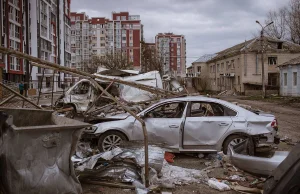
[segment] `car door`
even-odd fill
[[[196,102],[190,102],[187,109],[187,115],[185,120],[183,136],[183,149],[213,149],[218,142],[224,134],[229,128],[232,124],[232,120],[230,116],[224,116],[224,108],[221,104],[206,102],[200,102],[194,101]]]
[[[176,149],[180,148],[179,147],[179,132],[182,127],[183,129],[183,123],[184,113],[186,110],[186,102],[180,102],[169,102],[161,104],[155,107],[144,114],[144,119],[148,133],[149,142],[163,143],[168,147]],[[137,121],[136,124],[139,125],[141,124]],[[139,126],[136,127],[140,128]]]

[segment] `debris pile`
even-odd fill
[[[133,188],[140,189],[147,191],[144,185],[145,181],[144,172],[145,163],[144,158],[144,148],[116,148],[110,151],[96,154],[89,157],[85,157],[93,152],[86,146],[80,143],[76,153],[72,158],[75,170],[81,182],[95,184],[111,183],[111,186],[116,186],[124,188]],[[195,183],[207,183],[208,179],[207,172],[199,170],[189,169],[170,165],[164,158],[166,153],[161,148],[154,146],[149,146],[149,161],[150,175],[149,180],[151,185],[147,190],[162,188],[173,188],[177,185],[181,185]]]

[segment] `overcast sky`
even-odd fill
[[[204,54],[208,54],[215,53],[231,46],[252,38],[259,31],[259,26],[254,22],[258,20],[264,23],[266,16],[269,10],[274,10],[287,4],[288,0],[83,0],[71,0],[71,11],[80,12],[84,12],[91,17],[104,17],[111,18],[111,12],[127,11],[132,15],[140,15],[142,23],[144,24],[144,36],[146,41],[150,42],[154,42],[156,33],[171,32],[185,35],[187,43],[187,66]]]

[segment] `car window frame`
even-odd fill
[[[167,104],[178,103],[185,103],[185,105],[182,115],[179,119],[181,119],[186,115],[185,113],[187,110],[188,102],[186,101],[167,101],[169,102],[164,102],[154,105],[156,106],[151,107],[147,110],[146,110],[142,113],[146,116],[149,112],[154,110],[155,109],[159,107]],[[161,118],[164,119],[175,119],[173,118]],[[144,117],[147,118],[152,118],[150,117]]]
[[[218,102],[208,101],[198,100],[200,101],[192,100],[194,101],[189,101],[186,113],[186,117],[192,118],[196,118],[198,117],[193,117],[191,116],[191,112],[192,104],[195,103],[200,103],[217,104],[227,108],[237,113],[236,114],[235,116],[206,116],[206,118],[209,117],[237,117],[239,113],[239,112],[234,109],[227,106],[223,104]]]

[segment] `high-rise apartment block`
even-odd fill
[[[167,74],[171,74],[175,76],[177,76],[184,77],[186,73],[186,41],[184,36],[182,35],[178,35],[171,33],[160,33],[156,35],[155,40],[156,47],[158,54],[161,58],[164,64],[164,73]]]
[[[1,28],[2,46],[26,53],[39,58],[65,66],[69,67],[71,60],[71,48],[70,39],[71,35],[70,24],[70,0],[1,0]],[[24,80],[26,68],[25,61],[12,56],[3,55],[2,59],[5,65],[4,70],[4,79],[9,81],[18,82]],[[42,73],[41,69],[36,67],[30,68],[31,80],[38,80]],[[53,72],[48,69],[45,73],[46,80],[52,80]],[[62,81],[66,78],[63,73],[55,75],[57,82]],[[27,44],[26,40],[30,41]]]
[[[131,15],[127,12],[122,12],[118,13],[112,12],[112,19],[109,19],[101,17],[96,17],[90,18],[84,13],[71,13],[72,33],[71,43],[72,45],[72,68],[80,68],[83,62],[88,59],[93,55],[104,56],[108,53],[116,55],[121,54],[125,57],[127,57],[130,62],[132,62],[135,69],[140,69],[141,52],[142,26],[139,15]]]

